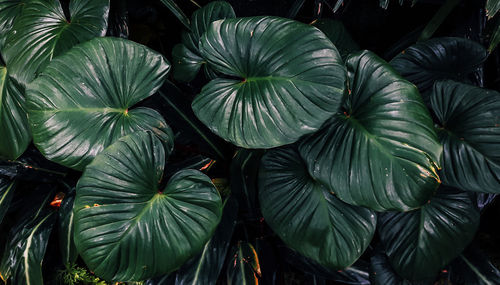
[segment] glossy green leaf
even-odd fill
[[[188,30],[190,28],[190,24],[189,20],[185,14],[174,1],[175,0],[161,0],[161,1],[175,16]]]
[[[479,212],[475,203],[467,193],[451,188],[441,187],[432,199],[419,210],[404,213],[396,212],[391,212],[380,214],[378,227],[380,238],[394,270],[401,276],[409,280],[433,280],[441,269],[462,252],[474,236],[479,224]]]
[[[173,175],[163,190],[159,190],[159,183],[161,179],[166,158],[168,156],[160,140],[150,132],[136,132],[120,139],[102,152],[88,166],[77,184],[77,194],[74,206],[75,216],[75,241],[78,251],[90,270],[106,280],[119,281],[138,281],[169,273],[177,269],[192,256],[200,252],[213,233],[222,216],[222,204],[220,196],[209,178],[197,170],[183,170]]]
[[[104,36],[106,32],[109,6],[109,0],[71,0],[69,4],[70,19],[66,19],[60,3],[56,0],[31,0],[25,3],[22,14],[16,20],[6,40],[2,54],[12,76],[21,84],[25,85],[32,81],[35,77],[54,57],[63,53],[79,42],[83,42],[99,36]]]
[[[195,285],[199,284],[208,285],[212,284],[215,285],[224,264],[228,250],[229,244],[233,235],[233,231],[237,223],[238,203],[233,199],[229,199],[225,204],[221,221],[209,242],[206,243],[201,253],[184,264],[179,270],[176,275],[175,284],[184,285]]]
[[[0,277],[5,281],[9,280],[11,284],[43,284],[42,269],[42,263],[44,258],[47,245],[55,220],[56,216],[54,212],[46,209],[48,200],[53,194],[45,195],[45,200],[34,208],[31,208],[15,227],[10,230],[9,235],[2,260],[0,264]]]
[[[27,1],[28,0],[0,0],[0,51],[2,51],[4,42],[9,32],[13,25],[14,21],[21,13]]]
[[[223,74],[226,78],[217,78],[209,82],[195,98],[192,107],[197,117],[219,136],[239,146],[247,148],[268,148],[291,143],[299,139],[302,135],[316,131],[338,109],[344,91],[345,79],[345,69],[337,49],[325,35],[314,27],[290,20],[274,17],[253,17],[249,18],[229,19],[214,22],[202,37],[200,43],[200,50],[202,55],[216,72]]]
[[[13,180],[3,177],[0,176],[0,224],[8,210],[13,197],[14,192],[17,184],[16,180]]]
[[[224,1],[213,1],[194,12],[191,18],[191,29],[189,32],[185,31],[181,34],[182,39],[182,43],[175,46],[172,52],[173,60],[173,76],[177,81],[188,82],[194,79],[198,73],[202,65],[206,63],[199,51],[199,42],[201,37],[205,32],[213,21],[230,18],[235,18],[235,14],[233,9],[229,3]],[[210,75],[212,72],[208,72]]]
[[[351,55],[346,62],[350,81],[351,93],[346,99],[341,111],[330,119],[324,128],[304,140],[300,146],[300,152],[305,161],[312,176],[329,187],[343,201],[350,204],[368,207],[377,211],[392,210],[404,211],[417,208],[426,202],[439,183],[439,179],[436,173],[436,163],[439,159],[442,149],[438,142],[431,118],[415,87],[400,76],[384,61],[368,50]]]
[[[466,190],[493,193],[500,193],[500,93],[485,89],[448,80],[435,83],[431,101],[433,110],[439,122],[438,135],[443,146],[442,167],[440,174],[444,184]]]
[[[2,138],[0,141],[0,156],[9,159],[17,159],[27,148],[31,140],[31,136],[29,128],[28,119],[26,115],[25,104],[24,88],[17,83],[16,80],[10,77],[8,69],[4,66],[0,66],[0,134],[2,134]]]
[[[330,269],[343,269],[353,264],[361,255],[369,244],[375,231],[376,221],[375,213],[367,209],[346,204],[334,196],[332,192],[315,180],[307,173],[307,169],[298,152],[294,148],[288,147],[280,149],[271,150],[264,155],[259,172],[259,197],[262,213],[267,223],[280,238],[289,246],[303,255]]]
[[[169,69],[169,64],[161,55],[143,46],[127,40],[115,38],[98,38],[77,46],[51,62],[40,76],[29,85],[27,106],[35,145],[48,159],[74,169],[81,170],[102,150],[120,137],[138,130],[151,130],[163,140],[170,150],[173,146],[173,135],[171,130],[158,112],[152,109],[143,107],[131,108],[137,103],[155,93],[164,81]]]
[[[233,253],[227,267],[227,285],[259,285],[259,278],[261,274],[260,270],[259,259],[255,250],[253,246],[249,243],[243,242],[239,242],[237,246],[233,248]]]
[[[445,37],[441,38],[434,38],[427,41],[418,43],[410,47],[391,60],[390,64],[405,78],[416,85],[421,93],[425,103],[429,105],[430,99],[429,95],[436,80],[451,79],[461,81],[467,81],[469,75],[479,67],[487,59],[487,51],[483,46],[473,41],[462,38]]]
[[[345,60],[349,54],[354,52],[360,50],[358,44],[354,41],[349,33],[344,26],[341,21],[329,19],[320,19],[314,23],[314,26],[321,30],[332,42],[338,50],[342,58]]]
[[[73,206],[75,198],[75,191],[73,188],[63,199],[58,212],[58,228],[59,246],[61,253],[62,261],[68,270],[71,266],[75,264],[78,254],[74,241],[73,237],[74,229],[74,217]]]
[[[500,0],[487,0],[485,8],[488,18],[491,19],[500,9]]]

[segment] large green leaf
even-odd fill
[[[16,187],[17,183],[16,180],[13,180],[3,177],[0,176],[0,224],[8,210],[13,197],[14,191]]]
[[[236,225],[238,210],[238,202],[234,199],[230,199],[225,202],[222,218],[212,238],[204,245],[202,252],[183,265],[176,274],[175,284],[184,285],[195,285],[199,284],[208,285],[212,284],[215,285],[224,264],[228,250],[229,244],[233,235],[233,231]]]
[[[3,45],[4,41],[13,25],[15,19],[21,14],[22,10],[28,0],[0,0],[0,51],[4,50],[3,49]]]
[[[409,280],[434,280],[439,270],[460,254],[472,239],[479,224],[479,211],[468,193],[451,188],[442,187],[430,201],[419,210],[404,213],[396,212],[391,212],[380,214],[378,228],[381,240],[392,266],[399,275]]]
[[[333,116],[325,127],[303,141],[300,146],[300,151],[312,176],[331,188],[340,199],[349,204],[365,206],[378,211],[391,210],[398,210],[402,211],[417,208],[426,202],[439,183],[435,164],[439,159],[441,152],[431,118],[415,87],[400,76],[384,61],[371,52],[364,51],[351,55],[347,61],[347,66],[351,90],[345,101],[341,111]]]
[[[312,259],[324,266],[331,269],[343,269],[353,264],[361,255],[369,244],[375,231],[376,220],[375,213],[367,209],[346,204],[334,196],[332,192],[315,180],[307,172],[307,168],[296,149],[288,147],[269,151],[264,155],[259,172],[259,196],[262,213],[267,223],[280,238],[289,246],[303,255]]]
[[[22,13],[16,20],[6,40],[2,54],[9,69],[10,74],[20,83],[24,85],[28,84],[46,65],[54,57],[61,54],[79,42],[83,42],[98,36],[104,36],[106,32],[109,6],[109,0],[71,0],[69,4],[70,19],[67,19],[58,0],[30,0],[24,4]]]
[[[227,267],[227,285],[259,285],[259,278],[261,274],[260,270],[259,259],[257,253],[254,248],[250,243],[242,242],[240,241],[237,246],[233,247],[231,258]]]
[[[194,100],[192,106],[195,113],[214,133],[239,146],[249,148],[267,148],[292,143],[299,139],[302,135],[316,131],[338,108],[345,88],[345,69],[337,49],[325,35],[314,27],[290,20],[274,17],[253,17],[249,18],[229,19],[213,22],[200,41],[200,50],[202,55],[216,72],[233,78],[216,78],[203,87],[202,91]]]
[[[42,264],[48,242],[55,220],[56,216],[54,212],[46,209],[48,202],[52,195],[52,192],[50,192],[38,205],[27,210],[25,214],[20,220],[18,224],[10,229],[9,236],[5,247],[5,251],[0,264],[0,277],[6,282],[9,280],[8,284],[43,284],[42,269]]]
[[[350,53],[360,50],[358,44],[354,41],[349,33],[344,26],[341,21],[329,19],[320,19],[314,23],[314,26],[321,30],[332,42],[335,45],[343,59],[345,60]]]
[[[417,86],[426,104],[429,104],[430,100],[429,96],[435,81],[446,79],[451,79],[461,81],[467,81],[469,75],[479,67],[486,59],[488,54],[486,49],[476,42],[462,38],[444,37],[442,38],[434,38],[427,41],[418,43],[408,48],[402,53],[396,56],[390,63],[401,75],[413,83]]]
[[[235,18],[235,14],[233,9],[229,3],[224,1],[213,1],[193,13],[191,17],[190,31],[183,31],[181,35],[182,39],[182,43],[175,46],[172,52],[173,60],[173,76],[177,81],[188,82],[194,79],[198,73],[202,65],[207,62],[202,57],[199,50],[199,41],[201,37],[205,32],[213,21],[228,18]],[[209,69],[211,67],[205,67]],[[208,72],[210,75],[212,72]]]
[[[436,82],[431,99],[432,108],[439,122],[438,135],[443,146],[442,167],[440,175],[445,185],[450,185],[465,190],[493,193],[500,193],[500,92],[484,89],[448,80],[449,81]]]
[[[24,88],[17,83],[16,80],[10,77],[8,69],[4,66],[0,66],[0,134],[2,134],[2,138],[0,141],[0,157],[4,157],[10,159],[17,159],[27,148],[31,139],[28,121],[24,105],[25,105]]]
[[[77,194],[74,207],[75,215],[75,243],[80,254],[90,270],[106,280],[121,281],[138,281],[168,273],[180,267],[187,259],[200,252],[214,231],[222,216],[222,204],[220,196],[209,178],[197,170],[182,170],[173,175],[164,190],[158,190],[167,154],[159,138],[149,132],[136,132],[120,139],[102,152],[87,167],[77,185]]]
[[[35,145],[48,159],[80,171],[103,149],[120,137],[138,130],[151,130],[163,140],[170,150],[173,145],[173,134],[160,114],[155,110],[142,107],[131,109],[138,102],[154,94],[164,81],[170,66],[163,56],[143,46],[127,40],[115,38],[97,38],[75,47],[63,55],[53,60],[39,77],[29,85],[27,106]]]

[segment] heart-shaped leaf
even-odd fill
[[[36,74],[40,73],[51,59],[63,53],[79,42],[83,42],[99,36],[104,36],[106,32],[109,6],[109,0],[69,0],[69,19],[67,19],[58,0],[31,0],[23,4],[22,13],[16,19],[10,32],[6,39],[2,54],[13,77],[24,86],[34,79]]]
[[[175,46],[172,52],[173,60],[173,76],[177,81],[188,82],[194,79],[198,73],[200,69],[206,62],[201,55],[199,49],[199,42],[201,37],[205,32],[213,21],[231,18],[235,18],[235,14],[233,9],[229,3],[224,1],[214,1],[209,3],[193,13],[191,17],[190,31],[184,31],[181,35],[182,39],[182,43]],[[214,72],[207,71],[209,75]]]
[[[277,17],[253,17],[249,18],[229,19],[214,22],[200,40],[200,50],[202,56],[216,72],[238,79],[216,78],[203,87],[202,91],[194,100],[192,106],[195,113],[211,130],[221,137],[239,146],[249,148],[268,148],[293,143],[305,134],[314,132],[338,109],[345,87],[345,69],[337,49],[325,35],[317,29],[305,24]]]
[[[381,240],[394,270],[401,276],[409,280],[429,280],[433,281],[440,269],[461,253],[474,236],[479,223],[479,212],[475,203],[467,193],[451,188],[441,187],[434,197],[425,205],[421,209],[405,213],[395,212],[382,213],[379,217],[378,228]]]
[[[169,69],[169,64],[161,55],[143,46],[127,40],[115,38],[97,38],[75,47],[63,55],[53,60],[39,77],[31,83],[27,91],[28,97],[27,106],[35,145],[47,158],[61,164],[81,171],[100,151],[120,137],[138,130],[151,130],[163,140],[170,150],[173,146],[173,135],[171,130],[158,112],[152,109],[141,107],[129,110],[138,102],[154,94],[164,81]]]
[[[24,105],[25,105],[24,88],[9,76],[9,72],[7,68],[3,66],[0,66],[0,134],[2,134],[2,138],[0,141],[0,157],[4,157],[8,159],[16,159],[25,151],[29,144],[31,137],[28,122]]]
[[[349,205],[339,200],[325,187],[311,178],[303,161],[298,152],[294,148],[289,147],[272,150],[264,155],[259,172],[259,196],[262,213],[266,221],[277,235],[289,246],[303,255],[314,260],[324,266],[331,269],[342,269],[351,265],[359,258],[369,244],[375,231],[376,219],[374,212],[364,208]]]
[[[480,66],[486,59],[488,54],[486,49],[481,45],[473,41],[461,38],[444,37],[442,38],[435,38],[422,42],[416,44],[408,48],[402,53],[396,56],[390,63],[403,77],[415,84],[418,88],[426,104],[430,103],[430,93],[435,80],[452,79],[460,81],[468,81],[468,76]]]
[[[325,127],[303,141],[300,146],[301,155],[305,160],[311,175],[329,187],[343,201],[350,204],[368,207],[377,211],[392,210],[407,210],[417,208],[426,202],[439,183],[435,164],[439,159],[441,152],[431,118],[414,85],[403,79],[384,61],[368,50],[351,55],[347,61],[347,66],[351,90],[344,103],[342,110],[331,118]]]
[[[88,166],[77,184],[77,194],[74,207],[75,215],[75,243],[80,254],[90,270],[106,280],[121,281],[138,281],[169,273],[178,268],[189,258],[200,252],[213,233],[222,216],[222,202],[219,194],[208,177],[197,170],[182,170],[173,175],[164,190],[158,190],[167,154],[161,142],[154,134],[147,132],[136,132],[120,139],[102,152]]]
[[[449,81],[436,82],[431,99],[432,108],[440,124],[438,131],[439,139],[443,145],[442,168],[440,175],[444,184],[466,190],[493,193],[500,193],[500,93],[493,91],[448,80]]]

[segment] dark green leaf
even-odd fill
[[[11,229],[9,235],[5,251],[0,264],[0,276],[4,281],[10,280],[11,284],[43,284],[42,271],[42,264],[50,234],[56,217],[55,213],[46,209],[48,200],[52,196],[51,191],[43,201],[34,208],[29,209],[28,211],[16,226]]]
[[[486,9],[486,13],[489,19],[491,19],[500,9],[500,0],[487,0],[485,8]]]
[[[425,27],[422,32],[418,40],[423,41],[427,40],[432,37],[432,36],[448,16],[461,1],[462,0],[447,0],[434,15]]]
[[[89,268],[99,276],[107,280],[120,281],[138,281],[169,273],[178,268],[188,259],[201,251],[213,233],[222,216],[222,202],[219,194],[208,177],[197,170],[183,170],[172,176],[164,190],[158,189],[167,155],[160,140],[150,132],[136,132],[120,139],[102,152],[88,165],[77,185],[77,194],[74,207],[75,215],[75,241],[78,251]]]
[[[497,46],[500,42],[500,20],[499,18],[496,22],[496,26],[494,30],[493,34],[491,38],[490,44],[487,51],[491,53]]]
[[[73,235],[74,231],[74,217],[73,206],[75,198],[75,191],[73,188],[63,199],[58,212],[58,225],[59,247],[61,251],[62,261],[68,270],[71,266],[75,264],[78,254],[76,247],[74,243]]]
[[[390,64],[405,78],[415,84],[418,88],[426,104],[430,104],[430,92],[435,81],[445,79],[451,79],[461,81],[467,81],[470,74],[478,68],[487,58],[487,52],[485,48],[479,44],[470,40],[460,38],[445,37],[441,38],[434,38],[427,41],[418,43],[410,47],[391,60]]]
[[[202,284],[206,285],[215,284],[222,269],[233,233],[234,228],[237,222],[238,204],[235,199],[229,199],[225,204],[222,218],[213,236],[208,243],[204,246],[201,254],[193,258],[184,264],[179,270],[176,275],[176,279],[175,284],[192,285]]]
[[[233,9],[229,3],[224,1],[213,1],[194,12],[191,18],[191,29],[189,32],[183,31],[182,36],[182,43],[175,46],[172,53],[173,59],[173,76],[177,81],[188,82],[194,79],[202,65],[206,63],[206,62],[200,54],[199,47],[199,42],[201,37],[209,27],[212,22],[218,20],[230,18],[235,18],[235,14]],[[214,71],[208,71],[208,75]]]
[[[335,114],[325,127],[302,142],[300,146],[300,151],[312,176],[331,188],[340,199],[347,203],[371,208],[378,211],[391,210],[408,210],[418,208],[427,201],[433,191],[438,187],[439,179],[436,173],[436,163],[439,159],[441,150],[430,116],[415,87],[400,76],[384,61],[368,50],[351,55],[346,62],[350,81],[351,94],[347,97],[343,107],[343,113]]]
[[[249,148],[269,148],[294,142],[305,134],[314,132],[338,109],[345,87],[345,69],[335,46],[316,28],[295,21],[274,17],[254,17],[250,18],[228,19],[214,22],[202,37],[200,43],[200,50],[202,55],[216,72],[239,79],[218,78],[210,81],[193,101],[193,110],[200,120],[219,136],[239,146]]]
[[[24,86],[33,80],[38,73],[56,56],[61,54],[76,44],[100,36],[104,36],[106,32],[109,4],[109,0],[72,0],[69,4],[70,19],[66,19],[60,3],[56,0],[32,0],[25,3],[22,14],[17,18],[6,40],[2,54],[7,65],[11,76]]]
[[[189,20],[185,14],[184,13],[173,0],[161,0],[161,1],[177,18],[187,29],[190,29],[190,24]]]
[[[109,14],[107,34],[105,35],[109,36],[118,37],[127,39],[129,36],[129,16],[127,4],[127,0],[114,0],[111,4]]]
[[[138,130],[151,130],[162,139],[169,150],[173,147],[173,135],[171,130],[158,112],[152,109],[142,107],[131,109],[138,102],[154,94],[164,81],[169,69],[169,64],[161,55],[143,46],[127,40],[114,38],[96,38],[73,48],[68,52],[52,61],[41,75],[29,85],[27,106],[35,145],[48,159],[74,169],[81,170],[102,150],[120,137]]]
[[[365,208],[352,206],[341,201],[337,198],[325,187],[311,178],[301,157],[294,148],[287,148],[271,150],[264,155],[259,172],[259,196],[262,213],[266,221],[276,234],[289,246],[303,255],[330,269],[343,269],[353,264],[361,255],[369,244],[375,231],[376,220],[375,213]]]
[[[321,30],[332,42],[335,45],[343,59],[345,60],[349,54],[359,50],[360,49],[358,45],[352,38],[344,26],[340,21],[328,19],[321,19],[314,23],[317,28]]]
[[[448,80],[449,81],[436,82],[431,99],[432,108],[440,124],[438,133],[440,140],[443,145],[442,168],[440,175],[444,184],[466,190],[493,193],[500,193],[500,93]]]
[[[479,285],[491,285],[500,284],[500,270],[494,266],[488,258],[476,245],[472,244],[458,257],[451,263],[448,271],[452,284],[457,285],[466,285],[470,284]]]
[[[12,180],[4,177],[0,177],[0,224],[8,210],[13,197],[14,192],[17,184],[16,180]]]
[[[400,276],[409,280],[421,281],[428,280],[433,281],[440,269],[461,253],[473,238],[479,223],[479,212],[475,203],[467,193],[456,189],[441,187],[432,199],[419,210],[404,213],[392,212],[380,214],[378,228],[381,240],[392,266]]]
[[[228,265],[227,266],[227,285],[259,285],[259,278],[261,274],[260,270],[259,259],[255,250],[253,246],[249,243],[243,242],[239,242],[237,246],[232,250],[233,253]]]
[[[25,106],[24,88],[17,83],[14,79],[10,77],[8,68],[0,65],[0,134],[2,134],[2,138],[0,141],[0,157],[4,157],[10,159],[17,159],[26,149],[31,140],[31,136],[28,123],[28,119],[26,115]]]

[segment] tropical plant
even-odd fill
[[[129,1],[99,0],[0,0],[0,233],[0,277],[6,284],[212,284],[300,284],[432,284],[448,280],[453,284],[500,284],[500,271],[482,251],[479,225],[486,206],[495,209],[494,197],[500,192],[500,94],[485,83],[497,39],[476,41],[451,33],[428,38],[447,29],[441,27],[461,1],[445,1],[426,26],[386,50],[390,58],[362,48],[339,19],[321,18],[316,12],[309,24],[277,16],[240,17],[228,1],[208,2],[187,18],[180,5],[170,0],[156,1],[153,11],[173,12],[183,27],[165,53],[164,46],[146,45],[127,39],[133,20]],[[489,1],[478,7],[493,17],[498,9],[498,2]],[[292,8],[294,18],[306,1],[293,1]],[[337,10],[343,1],[319,1]],[[386,8],[389,1],[379,1]]]

